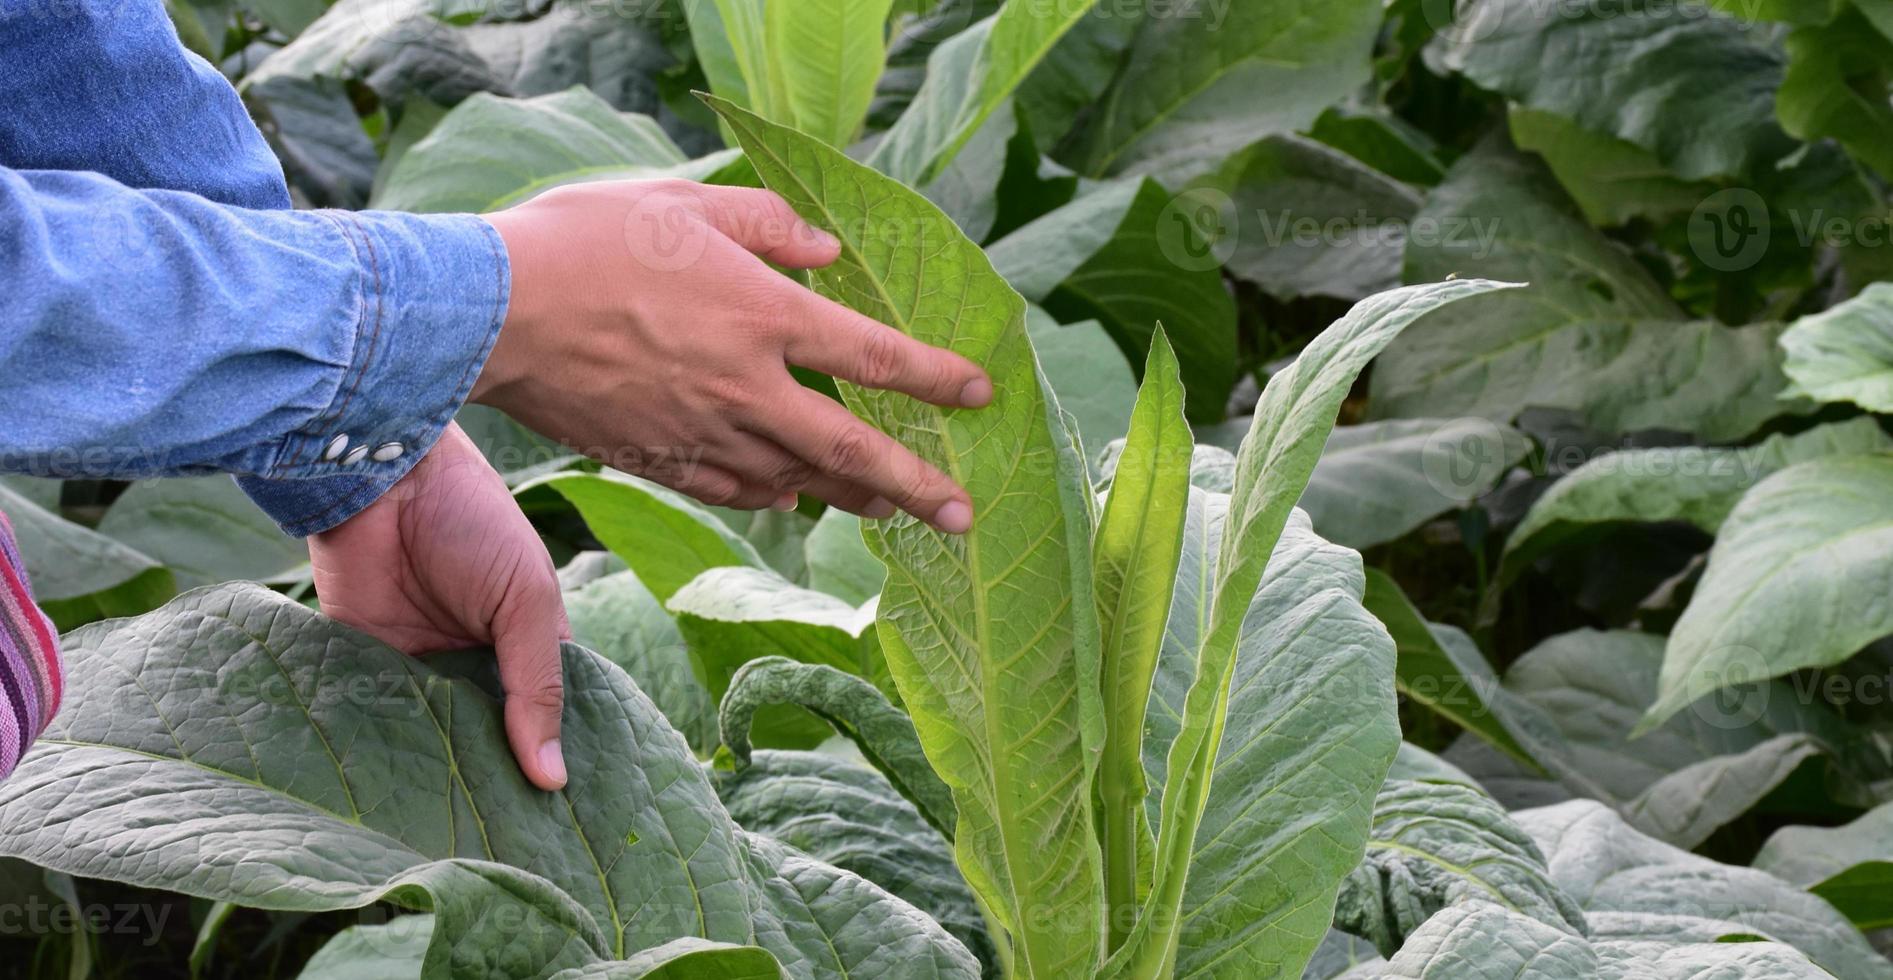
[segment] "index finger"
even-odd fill
[[[784,396],[785,411],[776,414],[770,438],[832,478],[865,488],[939,530],[953,535],[970,530],[973,514],[970,495],[945,474],[890,437],[862,421],[830,398],[797,386]]]
[[[933,404],[950,407],[980,408],[991,402],[994,386],[982,368],[961,355],[919,341],[896,329],[805,289],[801,301],[791,305],[785,332],[785,355],[791,363],[866,387],[903,393]]]

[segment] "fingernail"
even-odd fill
[[[989,404],[993,396],[993,388],[990,380],[984,377],[980,377],[967,382],[960,394],[960,404],[969,408],[980,408]]]
[[[831,233],[819,228],[812,228],[817,244],[830,248],[839,248],[841,243],[839,239]]]
[[[799,501],[798,495],[794,493],[786,493],[771,505],[771,510],[784,513],[793,511],[797,508]]]
[[[893,516],[898,510],[892,502],[884,498],[876,497],[863,508],[863,516],[872,519],[885,519]]]
[[[562,754],[562,748],[560,739],[552,739],[542,744],[538,752],[538,761],[543,771],[561,787],[567,782],[567,773]]]
[[[951,500],[936,511],[933,523],[939,530],[952,534],[963,534],[970,530],[972,523],[972,510],[966,503],[956,500]]]

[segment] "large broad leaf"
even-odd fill
[[[968,535],[947,537],[908,517],[868,526],[868,546],[889,569],[878,624],[886,660],[934,766],[954,792],[959,818],[954,841],[959,865],[1004,936],[995,938],[1019,975],[1049,978],[1090,971],[1102,945],[1102,878],[1088,780],[1103,739],[1096,619],[1090,588],[1088,483],[1051,413],[1025,332],[1025,304],[951,221],[918,195],[816,142],[721,102],[716,103],[765,181],[807,219],[841,238],[842,258],[813,277],[820,292],[925,342],[947,347],[982,365],[994,382],[994,402],[978,411],[944,410],[897,395],[842,386],[849,407],[957,480],[971,494],[976,522]]]
[[[1028,309],[1027,329],[1045,381],[1056,398],[1061,411],[1073,418],[1084,446],[1101,445],[1123,437],[1129,427],[1138,384],[1122,351],[1109,332],[1095,320],[1061,326],[1038,306]]]
[[[1665,0],[1632,0],[1619,4],[1568,9],[1558,0],[1470,0],[1459,5],[1455,22],[1441,34],[1436,54],[1446,67],[1529,108],[1564,115],[1585,128],[1649,150],[1668,170],[1685,179],[1750,176],[1765,170],[1794,148],[1775,120],[1775,92],[1783,76],[1783,57],[1764,37],[1733,18]]]
[[[765,947],[792,976],[882,976],[897,968],[927,975],[976,976],[966,950],[917,911],[860,879],[736,830],[683,742],[621,671],[579,647],[563,651],[568,697],[562,737],[571,783],[554,794],[526,784],[507,750],[494,660],[485,652],[412,659],[254,585],[195,590],[147,617],[104,624],[69,635],[67,706],[0,792],[0,852],[86,876],[270,909],[323,910],[358,907],[383,899],[436,913],[423,976],[529,977],[626,957],[684,936]]]
[[[695,674],[684,639],[669,614],[632,571],[610,573],[568,589],[562,596],[574,642],[593,650],[624,669],[698,754],[706,754],[717,744],[715,703]]]
[[[1225,264],[1231,273],[1255,283],[1276,298],[1290,300],[1309,295],[1355,300],[1399,285],[1407,229],[1422,200],[1411,188],[1337,150],[1300,136],[1273,136],[1233,157],[1199,185],[1228,195],[1239,227]],[[1221,204],[1198,189],[1183,199]]]
[[[1092,0],[1048,0],[1038,3],[1006,4],[996,13],[935,48],[927,60],[926,79],[905,112],[876,148],[870,164],[898,181],[915,187],[933,181],[1061,38],[1093,5]]]
[[[1831,24],[1798,28],[1787,39],[1789,61],[1778,95],[1778,111],[1782,124],[1793,136],[1810,141],[1830,137],[1840,142],[1855,157],[1884,176],[1893,175],[1893,100],[1888,89],[1893,80],[1887,69],[1893,62],[1893,37],[1877,32],[1862,8],[1848,4]]]
[[[1530,449],[1530,441],[1519,431],[1476,418],[1390,420],[1335,428],[1298,505],[1308,512],[1318,532],[1337,543],[1361,550],[1399,538],[1437,516],[1467,505],[1491,489]]]
[[[1893,804],[1884,804],[1844,826],[1835,828],[1792,826],[1777,831],[1766,841],[1752,865],[1826,899],[1863,930],[1884,928],[1893,924]]]
[[[1691,601],[1672,631],[1665,655],[1658,695],[1641,728],[1653,727],[1700,697],[1727,686],[1779,676],[1804,667],[1822,667],[1842,662],[1872,641],[1893,632],[1893,604],[1887,603],[1888,583],[1893,577],[1893,498],[1884,491],[1893,479],[1893,453],[1823,457],[1782,470],[1750,489],[1724,523]]]
[[[1549,728],[1549,736],[1530,739],[1534,758],[1573,792],[1609,803],[1640,831],[1685,848],[1698,845],[1719,827],[1744,814],[1801,768],[1810,766],[1817,785],[1823,760],[1837,767],[1829,793],[1840,798],[1860,798],[1860,785],[1886,777],[1867,738],[1784,681],[1751,684],[1704,699],[1641,738],[1629,734],[1654,696],[1664,638],[1641,633],[1581,630],[1552,637],[1525,654],[1507,673],[1500,709],[1508,719],[1534,722],[1531,732]]]
[[[1541,556],[1605,525],[1614,523],[1684,521],[1714,535],[1742,496],[1758,482],[1786,467],[1820,457],[1856,454],[1893,448],[1893,442],[1871,418],[1821,426],[1793,436],[1775,435],[1754,446],[1741,448],[1669,447],[1620,451],[1603,455],[1568,473],[1539,498],[1508,537],[1495,582],[1500,589]]]
[[[1594,933],[1590,940],[1559,930],[1495,903],[1475,901],[1442,909],[1409,939],[1408,946],[1386,963],[1371,963],[1343,976],[1348,980],[1375,978],[1423,978],[1429,980],[1696,980],[1705,976],[1767,980],[1819,980],[1831,976],[1791,946],[1765,941],[1716,942],[1716,936],[1612,939]]]
[[[752,754],[751,729],[757,710],[769,705],[792,704],[804,707],[830,724],[837,733],[851,740],[859,751],[915,808],[922,817],[950,841],[957,819],[950,789],[940,781],[927,762],[912,721],[866,681],[830,667],[797,663],[777,656],[755,659],[738,671],[719,707],[720,736],[739,769],[749,763]]]
[[[1093,584],[1101,628],[1103,702],[1107,733],[1097,782],[1113,942],[1121,942],[1149,878],[1151,841],[1142,803],[1148,793],[1143,762],[1145,716],[1170,613],[1188,509],[1193,438],[1184,414],[1184,392],[1174,355],[1161,328],[1154,339],[1130,431],[1118,460],[1094,540]]]
[[[1336,926],[1374,941],[1384,955],[1393,955],[1412,932],[1443,907],[1467,901],[1486,900],[1564,931],[1584,933],[1583,915],[1552,881],[1537,847],[1496,802],[1478,790],[1457,784],[1390,781],[1381,791],[1375,805],[1373,826],[1364,863],[1348,876],[1337,901]]]
[[[1155,324],[1162,323],[1176,352],[1188,398],[1190,418],[1203,423],[1220,419],[1236,374],[1236,310],[1222,280],[1217,260],[1188,262],[1189,215],[1177,209],[1184,207],[1153,180],[1117,182],[1083,197],[1013,232],[990,249],[991,261],[1014,288],[1066,321],[1094,317],[1107,327],[1128,358],[1141,365],[1146,358]]]
[[[447,114],[430,134],[403,154],[377,195],[374,206],[390,210],[487,212],[502,209],[558,184],[607,176],[650,176],[680,168],[689,161],[650,117],[619,112],[590,91],[578,89],[527,99],[509,99],[486,94],[475,95]]]
[[[981,914],[965,882],[954,864],[951,845],[881,774],[832,756],[818,753],[764,751],[753,754],[748,765],[733,773],[715,774],[716,791],[733,819],[747,830],[782,841],[815,858],[865,878],[930,915],[991,967],[996,957]]]
[[[1302,495],[1348,390],[1366,364],[1415,318],[1464,298],[1505,287],[1486,281],[1462,281],[1396,290],[1365,300],[1311,343],[1293,364],[1270,379],[1244,442],[1209,590],[1199,596],[1209,609],[1199,622],[1179,730],[1168,748],[1152,894],[1137,928],[1112,962],[1127,975],[1151,976],[1167,961],[1199,971],[1299,970],[1318,940],[1333,890],[1363,848],[1372,799],[1399,743],[1390,674],[1383,671],[1392,646],[1373,617],[1353,609],[1362,586],[1356,570],[1350,585],[1320,597],[1300,617],[1337,605],[1345,621],[1310,665],[1311,652],[1290,650],[1251,664],[1261,684],[1244,681],[1239,650],[1284,625],[1272,616],[1247,629],[1244,623],[1297,499]],[[1277,794],[1324,801],[1317,811],[1294,814],[1297,830],[1271,842],[1272,825],[1289,815],[1252,803]],[[1265,690],[1284,683],[1263,706],[1232,712],[1230,703],[1244,692]],[[1317,677],[1359,670],[1359,683],[1310,689]],[[1353,708],[1324,705],[1316,693],[1333,694],[1344,685]],[[1247,748],[1230,760],[1222,757],[1226,737]],[[1251,912],[1257,906],[1279,910],[1258,920]],[[1292,879],[1293,897],[1273,892]],[[1269,868],[1301,868],[1292,876]]]
[[[111,505],[97,530],[160,562],[170,569],[182,589],[231,580],[284,581],[301,577],[309,560],[305,543],[282,532],[278,525],[252,503],[233,480],[223,477],[144,481],[131,486]]]
[[[699,504],[652,482],[612,471],[597,473],[561,473],[525,483],[514,489],[517,496],[543,485],[557,491],[575,506],[599,542],[625,562],[660,602],[666,602],[690,581],[708,569],[726,566],[766,567],[766,563],[747,540],[734,532]]]
[[[1509,132],[1518,148],[1539,154],[1593,225],[1618,226],[1640,217],[1659,222],[1692,211],[1716,190],[1714,183],[1685,181],[1668,173],[1649,151],[1609,135],[1586,129],[1567,117],[1514,105],[1508,116]]]
[[[177,592],[172,573],[150,557],[112,539],[38,507],[8,487],[0,485],[0,510],[11,522],[28,577],[39,606],[62,632],[102,618],[133,615],[155,608]]]
[[[350,926],[335,934],[311,957],[297,976],[297,980],[356,980],[367,975],[384,980],[407,980],[421,977],[427,949],[431,944],[435,918],[430,914],[400,915],[387,922]]]
[[[1725,938],[1771,940],[1793,946],[1820,967],[1842,980],[1882,980],[1893,975],[1893,963],[1880,956],[1845,918],[1824,901],[1764,872],[1717,863],[1641,835],[1605,806],[1591,801],[1575,801],[1556,806],[1513,813],[1514,819],[1534,838],[1547,859],[1554,880],[1583,908],[1595,939],[1609,938],[1628,944],[1714,943]],[[1799,973],[1746,975],[1810,975],[1804,970]]]
[[[1179,183],[1217,168],[1224,159],[1264,136],[1298,131],[1371,77],[1371,55],[1383,11],[1378,0],[1301,0],[1265,3],[1219,3],[1214,0],[1185,0],[1148,15],[1111,86],[1095,106],[1093,116],[1060,156],[1081,172],[1096,176],[1125,173],[1150,174]]]
[[[1715,441],[1739,439],[1784,410],[1776,324],[1732,329],[1710,321],[1690,322],[1658,283],[1626,252],[1590,227],[1542,166],[1495,137],[1457,163],[1414,222],[1436,233],[1408,243],[1406,273],[1409,281],[1432,281],[1453,276],[1484,276],[1531,283],[1529,289],[1484,297],[1418,324],[1388,351],[1374,372],[1372,410],[1378,417],[1475,416],[1507,422],[1530,406],[1578,411],[1593,429],[1607,433],[1659,428],[1690,432]]]
[[[1797,321],[1779,339],[1786,356],[1785,371],[1794,384],[1794,393],[1825,402],[1852,402],[1875,412],[1893,411],[1893,283],[1874,283],[1852,300]]]

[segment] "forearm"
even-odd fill
[[[509,270],[499,238],[477,218],[246,210],[175,192],[133,190],[89,174],[0,170],[0,293],[10,297],[0,312],[0,403],[8,406],[9,424],[0,428],[0,470],[50,476],[137,477],[220,471],[274,480],[312,481],[300,493],[360,477],[384,487],[405,473],[465,400],[504,317]],[[339,498],[321,509],[347,509]]]

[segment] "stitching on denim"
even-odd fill
[[[337,423],[341,420],[374,361],[383,322],[383,292],[377,251],[365,225],[352,215],[345,215],[347,220],[356,224],[368,253],[370,269],[373,273],[374,295],[374,322],[359,370],[333,414],[326,419]]]
[[[280,449],[273,464],[265,469],[267,475],[273,477],[285,470],[301,464],[304,448],[319,440],[329,415],[318,415],[301,430],[305,437],[294,441],[287,459],[282,458]],[[333,224],[347,245],[358,269],[361,264],[361,252],[347,224],[330,211],[316,211],[311,213]],[[363,326],[367,319],[366,302],[359,302],[354,332],[350,339],[349,348],[351,352],[358,346]]]

